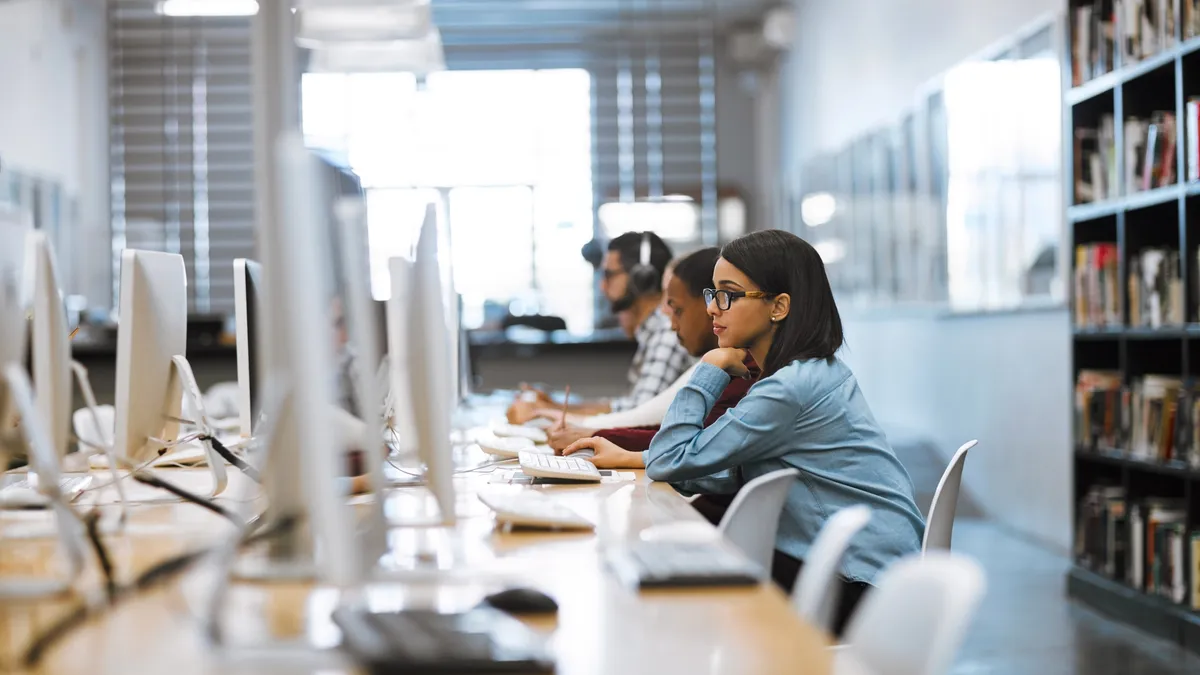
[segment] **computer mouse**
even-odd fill
[[[557,602],[550,596],[540,591],[530,588],[518,587],[503,590],[485,597],[483,603],[500,610],[512,614],[539,613],[547,613],[556,612],[558,608]]]
[[[595,454],[595,450],[591,448],[583,448],[572,453],[567,457],[591,461]]]

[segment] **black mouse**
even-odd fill
[[[513,614],[536,613],[547,613],[556,612],[558,608],[556,601],[550,596],[540,591],[529,588],[509,588],[484,597],[483,603],[505,612]]]

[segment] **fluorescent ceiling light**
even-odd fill
[[[841,239],[829,239],[813,243],[813,248],[817,251],[823,262],[827,265],[838,263],[846,257],[846,244]]]
[[[187,16],[250,16],[256,14],[258,10],[258,4],[256,0],[163,0],[156,5],[156,12],[161,15],[182,17]]]
[[[801,218],[808,227],[818,227],[831,221],[836,212],[837,206],[835,197],[827,192],[819,192],[804,196],[801,205]]]
[[[445,58],[439,31],[432,29],[423,39],[409,40],[325,43],[312,49],[308,72],[320,73],[395,72],[409,72],[421,75],[445,69]]]
[[[433,27],[431,8],[428,0],[407,0],[387,2],[376,0],[370,3],[350,2],[333,4],[309,2],[300,6],[297,13],[297,42],[303,46],[313,47],[332,42],[360,42],[414,39],[426,36]]]

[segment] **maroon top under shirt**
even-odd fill
[[[737,405],[757,379],[758,370],[749,356],[744,363],[750,368],[753,379],[733,378],[727,386],[704,421],[703,426],[708,427],[718,419],[729,409]],[[660,427],[646,427],[614,428],[598,430],[594,435],[607,439],[627,451],[645,451]]]

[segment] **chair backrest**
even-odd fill
[[[984,594],[986,582],[983,570],[973,558],[936,551],[920,556],[911,556],[899,561],[879,575],[876,588],[866,595],[846,630],[846,644],[841,651],[849,652],[844,658],[878,675],[943,675],[950,666]]]
[[[837,605],[841,588],[838,574],[845,551],[854,535],[868,523],[871,517],[871,510],[866,505],[857,505],[840,510],[827,520],[809,549],[802,569],[793,592],[793,605],[796,611],[810,623],[830,634],[833,630],[834,609]]]
[[[727,510],[718,527],[722,534],[752,560],[761,566],[770,574],[779,519],[788,491],[799,472],[793,467],[772,472],[751,480],[742,487]]]
[[[977,444],[978,440],[971,440],[963,445],[957,450],[940,480],[931,503],[922,544],[922,551],[950,549],[956,509],[960,491],[962,473],[967,452]]]

